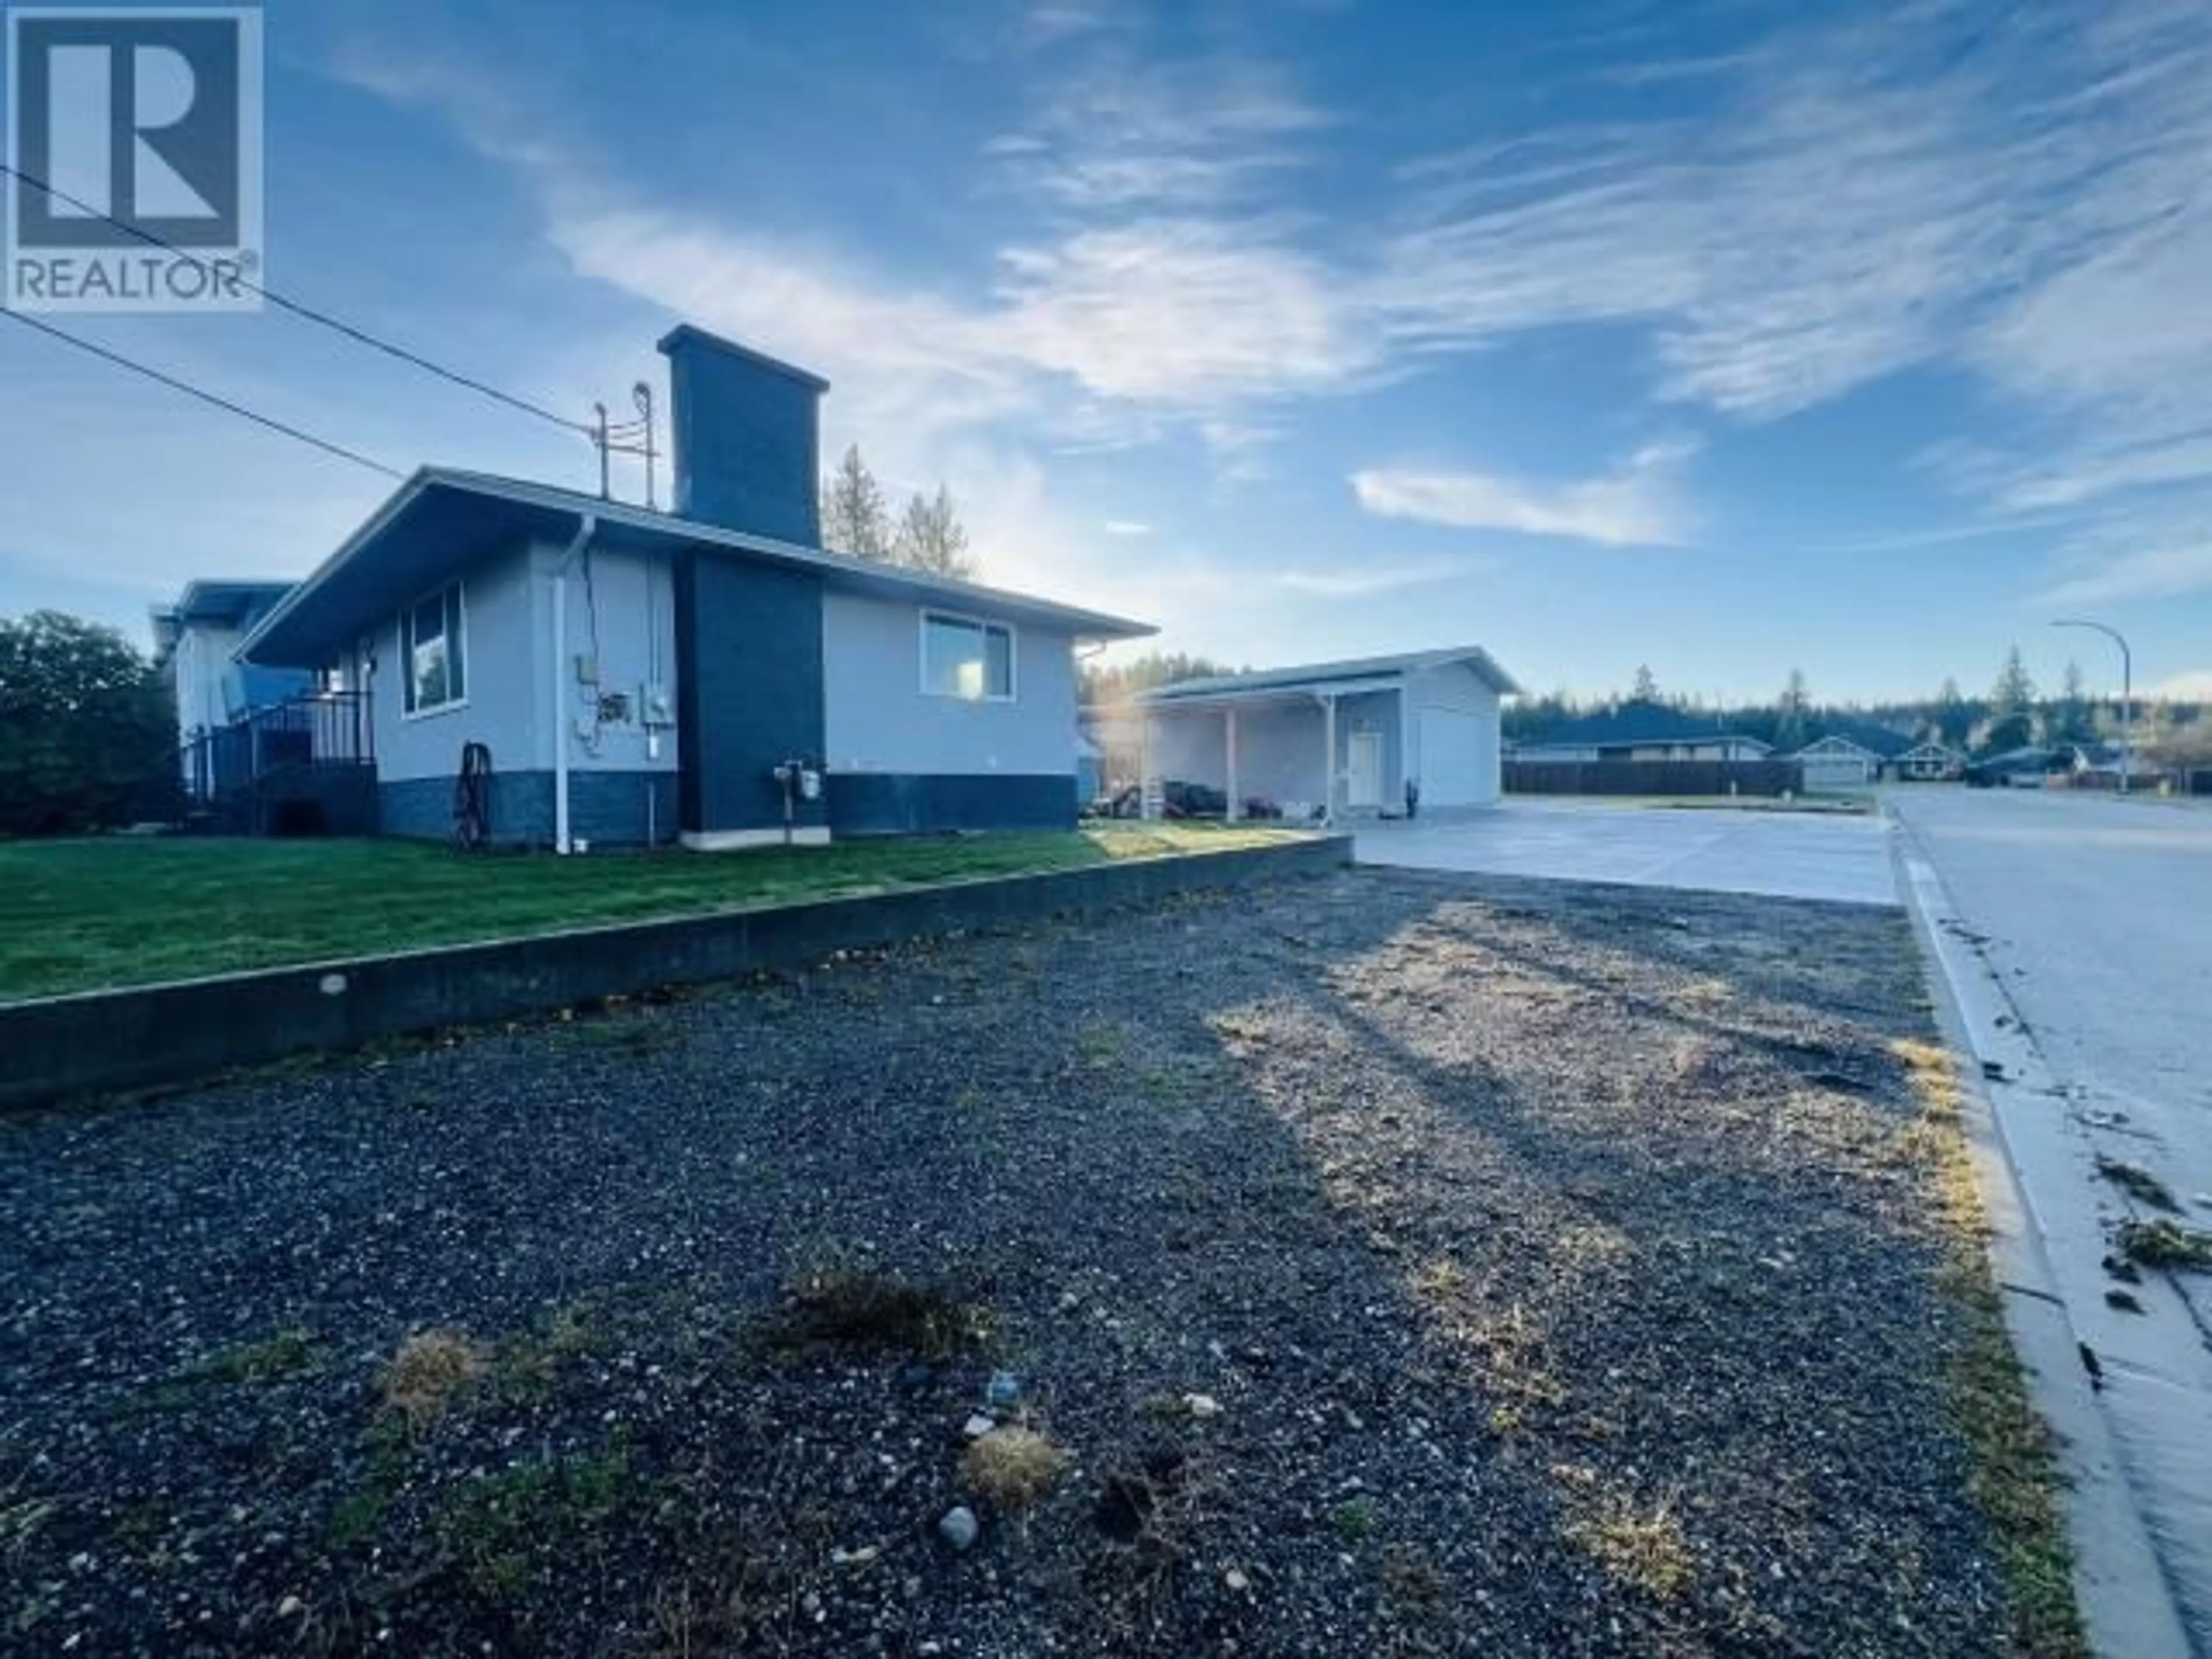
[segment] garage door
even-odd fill
[[[1419,780],[1423,805],[1487,805],[1495,799],[1496,776],[1485,775],[1492,748],[1485,740],[1486,718],[1480,714],[1429,708],[1419,714]]]
[[[1807,756],[1802,760],[1803,785],[1808,791],[1848,790],[1865,787],[1869,781],[1866,763],[1857,757],[1845,755]]]

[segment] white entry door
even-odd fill
[[[1349,734],[1347,762],[1347,805],[1353,808],[1379,808],[1382,805],[1382,734],[1376,732],[1354,732]]]

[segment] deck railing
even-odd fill
[[[350,690],[307,693],[247,714],[228,726],[188,741],[184,747],[183,773],[187,796],[198,806],[212,807],[250,790],[275,774],[295,769],[373,764],[374,757],[369,693]]]

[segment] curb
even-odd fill
[[[2033,1403],[2057,1441],[2077,1603],[2092,1645],[2107,1659],[2205,1659],[2188,1632],[2176,1588],[2153,1541],[2153,1528],[2082,1358],[2091,1347],[2050,1260],[2049,1228],[2022,1174],[2018,1137],[2004,1097],[2014,1091],[2042,1094],[2051,1088],[2050,1073],[2000,982],[1946,949],[1942,921],[1957,920],[1938,875],[1922,854],[1911,825],[1886,811],[1894,828],[1893,854],[1900,896],[1921,950],[1941,1036],[1965,1062],[1959,1079],[1972,1105],[1966,1134],[1990,1226],[1989,1251],[2006,1322]],[[1976,1020],[1972,1010],[1998,1001],[2010,1024]]]
[[[665,986],[705,983],[817,960],[833,952],[1067,915],[1085,915],[1182,894],[1340,870],[1352,864],[1352,838],[1330,835],[1273,846],[1182,854],[754,908],[586,928],[0,1005],[0,1115],[104,1094],[174,1085],[309,1051],[345,1051],[382,1039],[522,1017]]]

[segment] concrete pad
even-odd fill
[[[1899,902],[1890,853],[1888,826],[1880,817],[1520,799],[1451,822],[1389,823],[1364,827],[1356,835],[1356,857],[1361,863],[1887,905]]]

